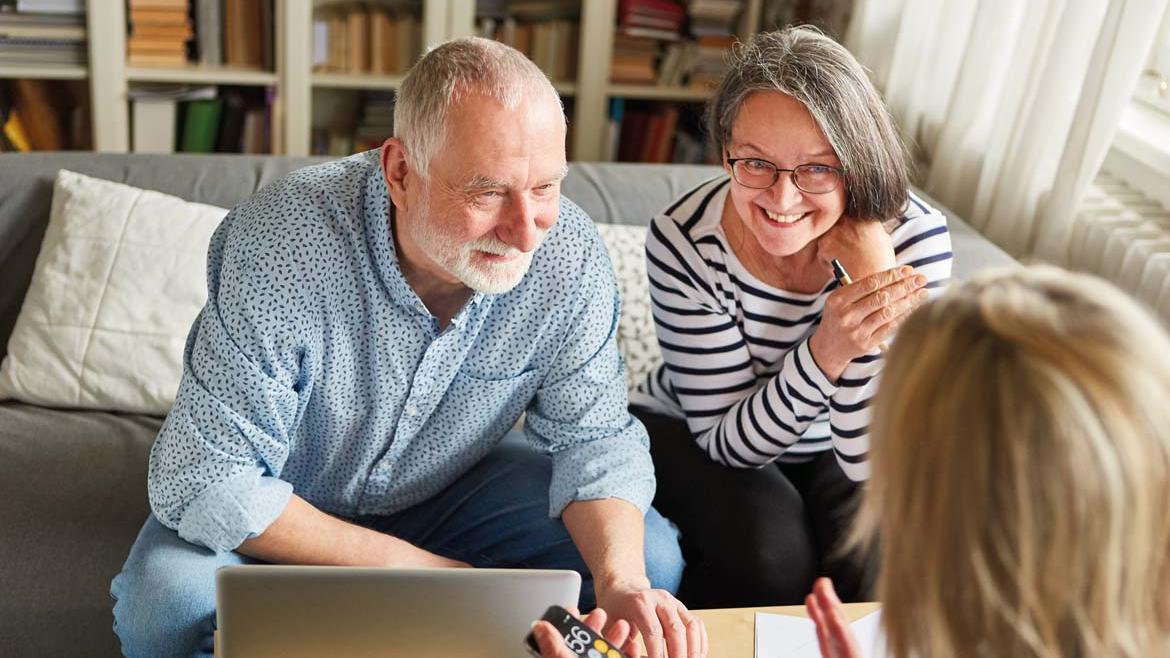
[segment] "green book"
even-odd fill
[[[213,151],[216,144],[223,104],[221,99],[202,99],[187,102],[180,147],[181,152],[209,153]]]

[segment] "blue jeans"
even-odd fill
[[[501,444],[446,490],[414,507],[389,516],[357,518],[353,522],[396,536],[424,549],[480,567],[572,569],[582,574],[581,608],[588,609],[594,606],[593,580],[561,520],[548,518],[548,492],[551,476],[551,460],[520,445]],[[113,581],[110,592],[114,598],[114,628],[126,657],[212,656],[215,613],[214,573],[219,567],[257,562],[236,552],[217,553],[185,541],[151,515],[140,532],[121,573]],[[676,527],[651,508],[645,516],[645,557],[647,574],[654,587],[676,592],[684,569]]]

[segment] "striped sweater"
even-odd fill
[[[698,186],[653,220],[646,238],[646,254],[653,315],[664,360],[631,395],[631,403],[667,415],[685,419],[696,442],[714,461],[734,467],[759,467],[778,459],[791,462],[808,460],[812,454],[832,449],[847,476],[856,482],[867,479],[869,403],[876,390],[883,360],[876,351],[853,360],[835,384],[830,382],[812,359],[808,341],[819,323],[826,298],[838,285],[832,280],[821,291],[809,294],[782,290],[758,280],[739,261],[729,246],[720,221],[729,190],[728,177],[721,177]],[[903,215],[890,232],[898,265],[911,265],[928,278],[930,288],[940,290],[950,278],[952,259],[951,244],[944,216],[912,195]]]

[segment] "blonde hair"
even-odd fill
[[[882,549],[878,592],[892,655],[929,657],[992,656],[996,658],[1141,657],[1170,654],[1170,340],[1159,325],[1122,292],[1099,280],[1043,265],[986,275],[958,287],[913,315],[901,330],[886,365],[871,424],[873,474],[859,518],[859,534],[877,539]]]

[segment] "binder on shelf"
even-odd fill
[[[209,153],[214,151],[223,104],[221,99],[216,98],[190,101],[184,102],[184,111],[183,128],[179,150],[183,152],[200,153]]]
[[[173,153],[175,149],[177,102],[172,100],[142,101],[132,102],[132,150],[136,153]]]

